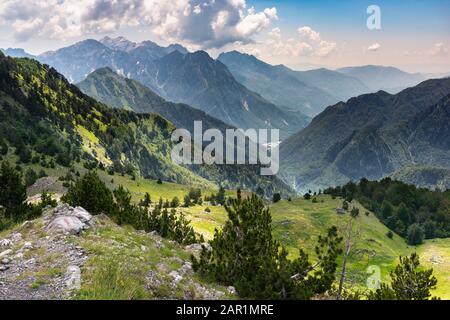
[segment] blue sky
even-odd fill
[[[235,49],[254,54],[272,64],[282,63],[298,69],[326,66],[333,68],[351,65],[376,64],[393,65],[409,71],[450,72],[450,0],[430,0],[426,1],[398,0],[237,0],[179,0],[175,1],[155,0],[0,0],[0,47],[21,47],[34,54],[49,50],[53,50],[87,38],[100,38],[104,36],[125,36],[133,41],[152,40],[162,44],[178,42],[193,50],[204,49],[214,56],[221,52]],[[366,10],[369,5],[378,5],[381,10],[381,30],[368,30],[365,23],[368,17]]]

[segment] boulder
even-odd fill
[[[57,233],[70,234],[74,235],[79,234],[83,229],[84,231],[85,226],[77,217],[73,216],[58,216],[51,221],[46,228],[47,232],[52,233]]]
[[[75,207],[77,208],[73,209],[72,215],[78,218],[81,222],[85,223],[89,223],[92,219],[92,215],[83,208],[81,207]]]
[[[10,255],[13,251],[11,249],[7,249],[9,250],[6,250],[0,253],[0,259],[4,258]]]
[[[49,214],[47,218],[48,223],[46,228],[47,232],[52,233],[69,234],[76,235],[91,226],[92,215],[83,208],[79,207],[74,208],[69,206],[68,204],[61,204],[51,212]]]

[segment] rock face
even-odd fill
[[[82,207],[73,208],[66,204],[62,204],[57,207],[53,212],[51,212],[49,218],[48,216],[46,231],[51,234],[59,233],[64,234],[71,234],[75,235],[80,233],[91,226],[92,215],[88,213],[85,209],[81,208]]]

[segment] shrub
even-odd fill
[[[281,194],[279,193],[274,193],[273,196],[273,203],[277,203],[277,202],[281,201]]]
[[[390,285],[385,284],[381,284],[381,287],[375,291],[368,294],[368,299],[373,300],[428,300],[431,296],[430,290],[436,289],[437,280],[433,275],[433,269],[424,270],[420,270],[420,265],[419,256],[414,253],[409,257],[400,257],[400,264],[390,273],[391,281]]]
[[[422,227],[418,224],[413,224],[408,227],[407,234],[407,241],[409,245],[419,245],[423,243],[424,237],[424,231]]]

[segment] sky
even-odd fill
[[[133,41],[151,40],[163,45],[177,42],[193,50],[206,50],[214,57],[224,51],[237,50],[254,55],[270,64],[282,64],[301,70],[320,67],[337,68],[347,66],[374,64],[395,66],[410,72],[450,73],[450,0],[277,0],[63,0],[0,0],[0,48],[22,48],[34,54],[57,49],[87,38],[99,39],[105,36],[123,36]]]

